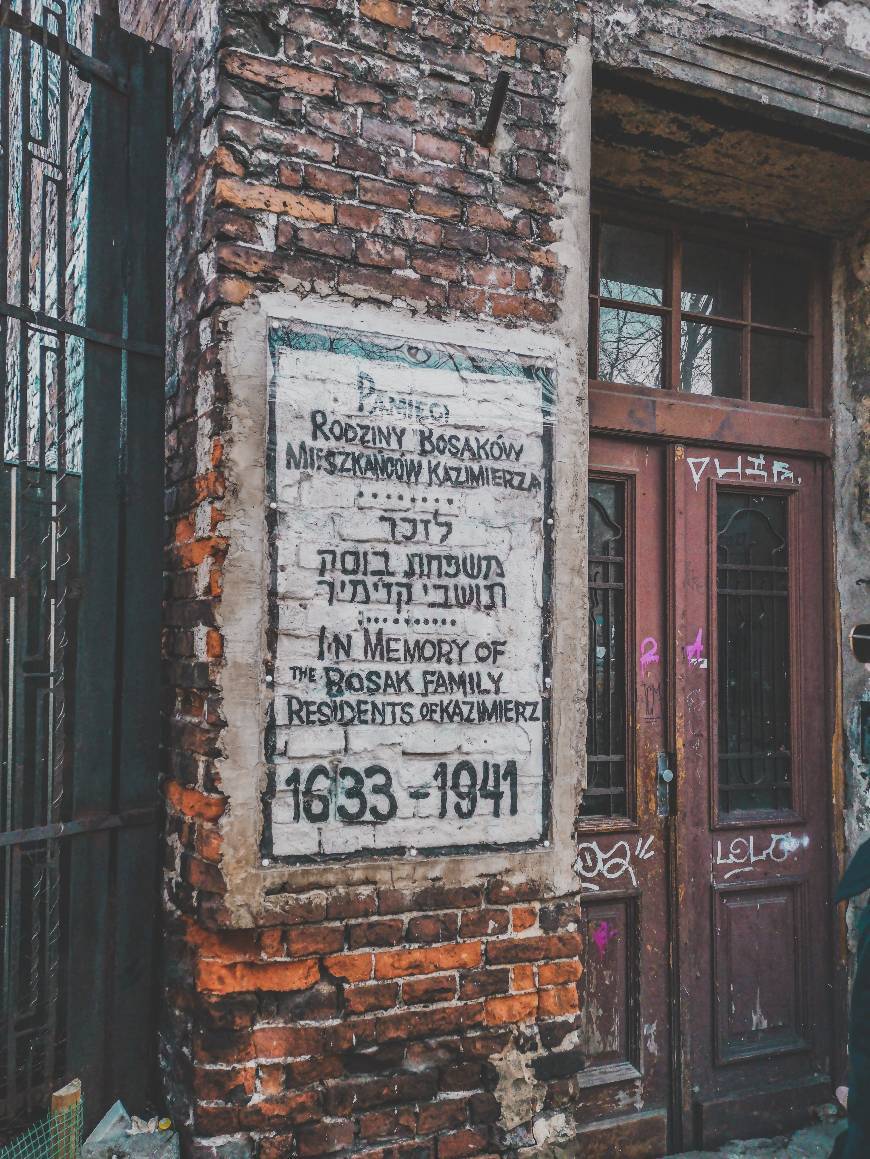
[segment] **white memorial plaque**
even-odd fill
[[[540,359],[302,323],[272,325],[268,475],[270,562],[269,671],[273,693],[267,736],[269,775],[263,848],[268,857],[295,860],[541,845],[549,836],[549,649],[551,529],[551,424],[555,369]]]

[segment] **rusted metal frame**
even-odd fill
[[[154,344],[138,341],[121,334],[117,334],[81,325],[37,311],[0,301],[0,316],[13,317],[33,326],[80,338],[88,342],[151,358],[163,360],[164,356],[163,349]]]
[[[37,24],[11,8],[11,0],[0,0],[0,26],[9,28],[26,38],[44,45],[48,50],[65,59],[72,65],[83,79],[89,81],[98,81],[107,84],[121,92],[126,92],[127,86],[126,80],[117,70],[89,55],[70,43],[63,37],[48,31],[47,26]]]
[[[107,813],[58,822],[46,825],[0,833],[0,848],[10,846],[21,845],[73,837],[88,833],[93,833],[116,829],[148,825],[158,821],[160,811],[158,806],[137,807],[116,813]]]

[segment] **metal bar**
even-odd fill
[[[141,356],[163,360],[164,356],[164,349],[152,343],[142,342],[91,327],[84,326],[51,316],[42,312],[0,301],[0,316],[13,317],[32,326],[40,327],[81,338],[92,343],[134,353]]]
[[[49,33],[46,28],[11,9],[11,0],[0,0],[0,27],[7,27],[27,38],[38,42],[60,57],[66,59],[85,80],[102,82],[122,93],[127,93],[127,81],[117,70],[89,55],[55,34]]]
[[[0,834],[0,847],[27,845],[36,842],[67,838],[83,834],[124,828],[145,826],[157,822],[160,812],[158,805],[135,808],[116,813],[107,813],[65,822],[57,822],[32,828],[22,829]]]

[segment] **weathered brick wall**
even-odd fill
[[[227,2],[188,63],[177,61],[184,137],[173,151],[170,237],[173,353],[168,416],[165,793],[168,810],[165,1071],[172,1112],[196,1154],[439,1156],[502,1155],[531,1142],[531,1118],[571,1099],[571,1078],[583,1065],[577,1045],[580,935],[576,897],[544,900],[536,883],[514,888],[496,879],[462,888],[380,889],[369,887],[282,897],[271,916],[253,915],[250,929],[228,929],[220,821],[228,805],[221,790],[223,637],[221,629],[222,565],[230,545],[223,520],[225,445],[233,436],[221,350],[225,309],[273,288],[389,303],[434,315],[549,326],[558,314],[562,277],[554,251],[562,177],[558,139],[565,52],[577,31],[573,5],[513,3],[407,5],[386,0],[271,5]],[[513,75],[504,129],[491,151],[476,144],[498,70],[508,63]],[[219,110],[213,119],[206,86],[208,37],[219,46]]]

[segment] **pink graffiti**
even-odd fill
[[[595,925],[592,932],[592,938],[598,949],[599,955],[602,960],[604,959],[609,942],[617,936],[618,930],[605,920],[602,920]]]
[[[703,639],[703,629],[699,627],[695,640],[692,644],[685,647],[685,652],[686,658],[690,663],[705,667],[707,666],[706,661],[703,655],[704,650]]]
[[[657,641],[652,637],[647,637],[641,642],[640,659],[640,663],[642,671],[646,669],[651,664],[660,662]]]

